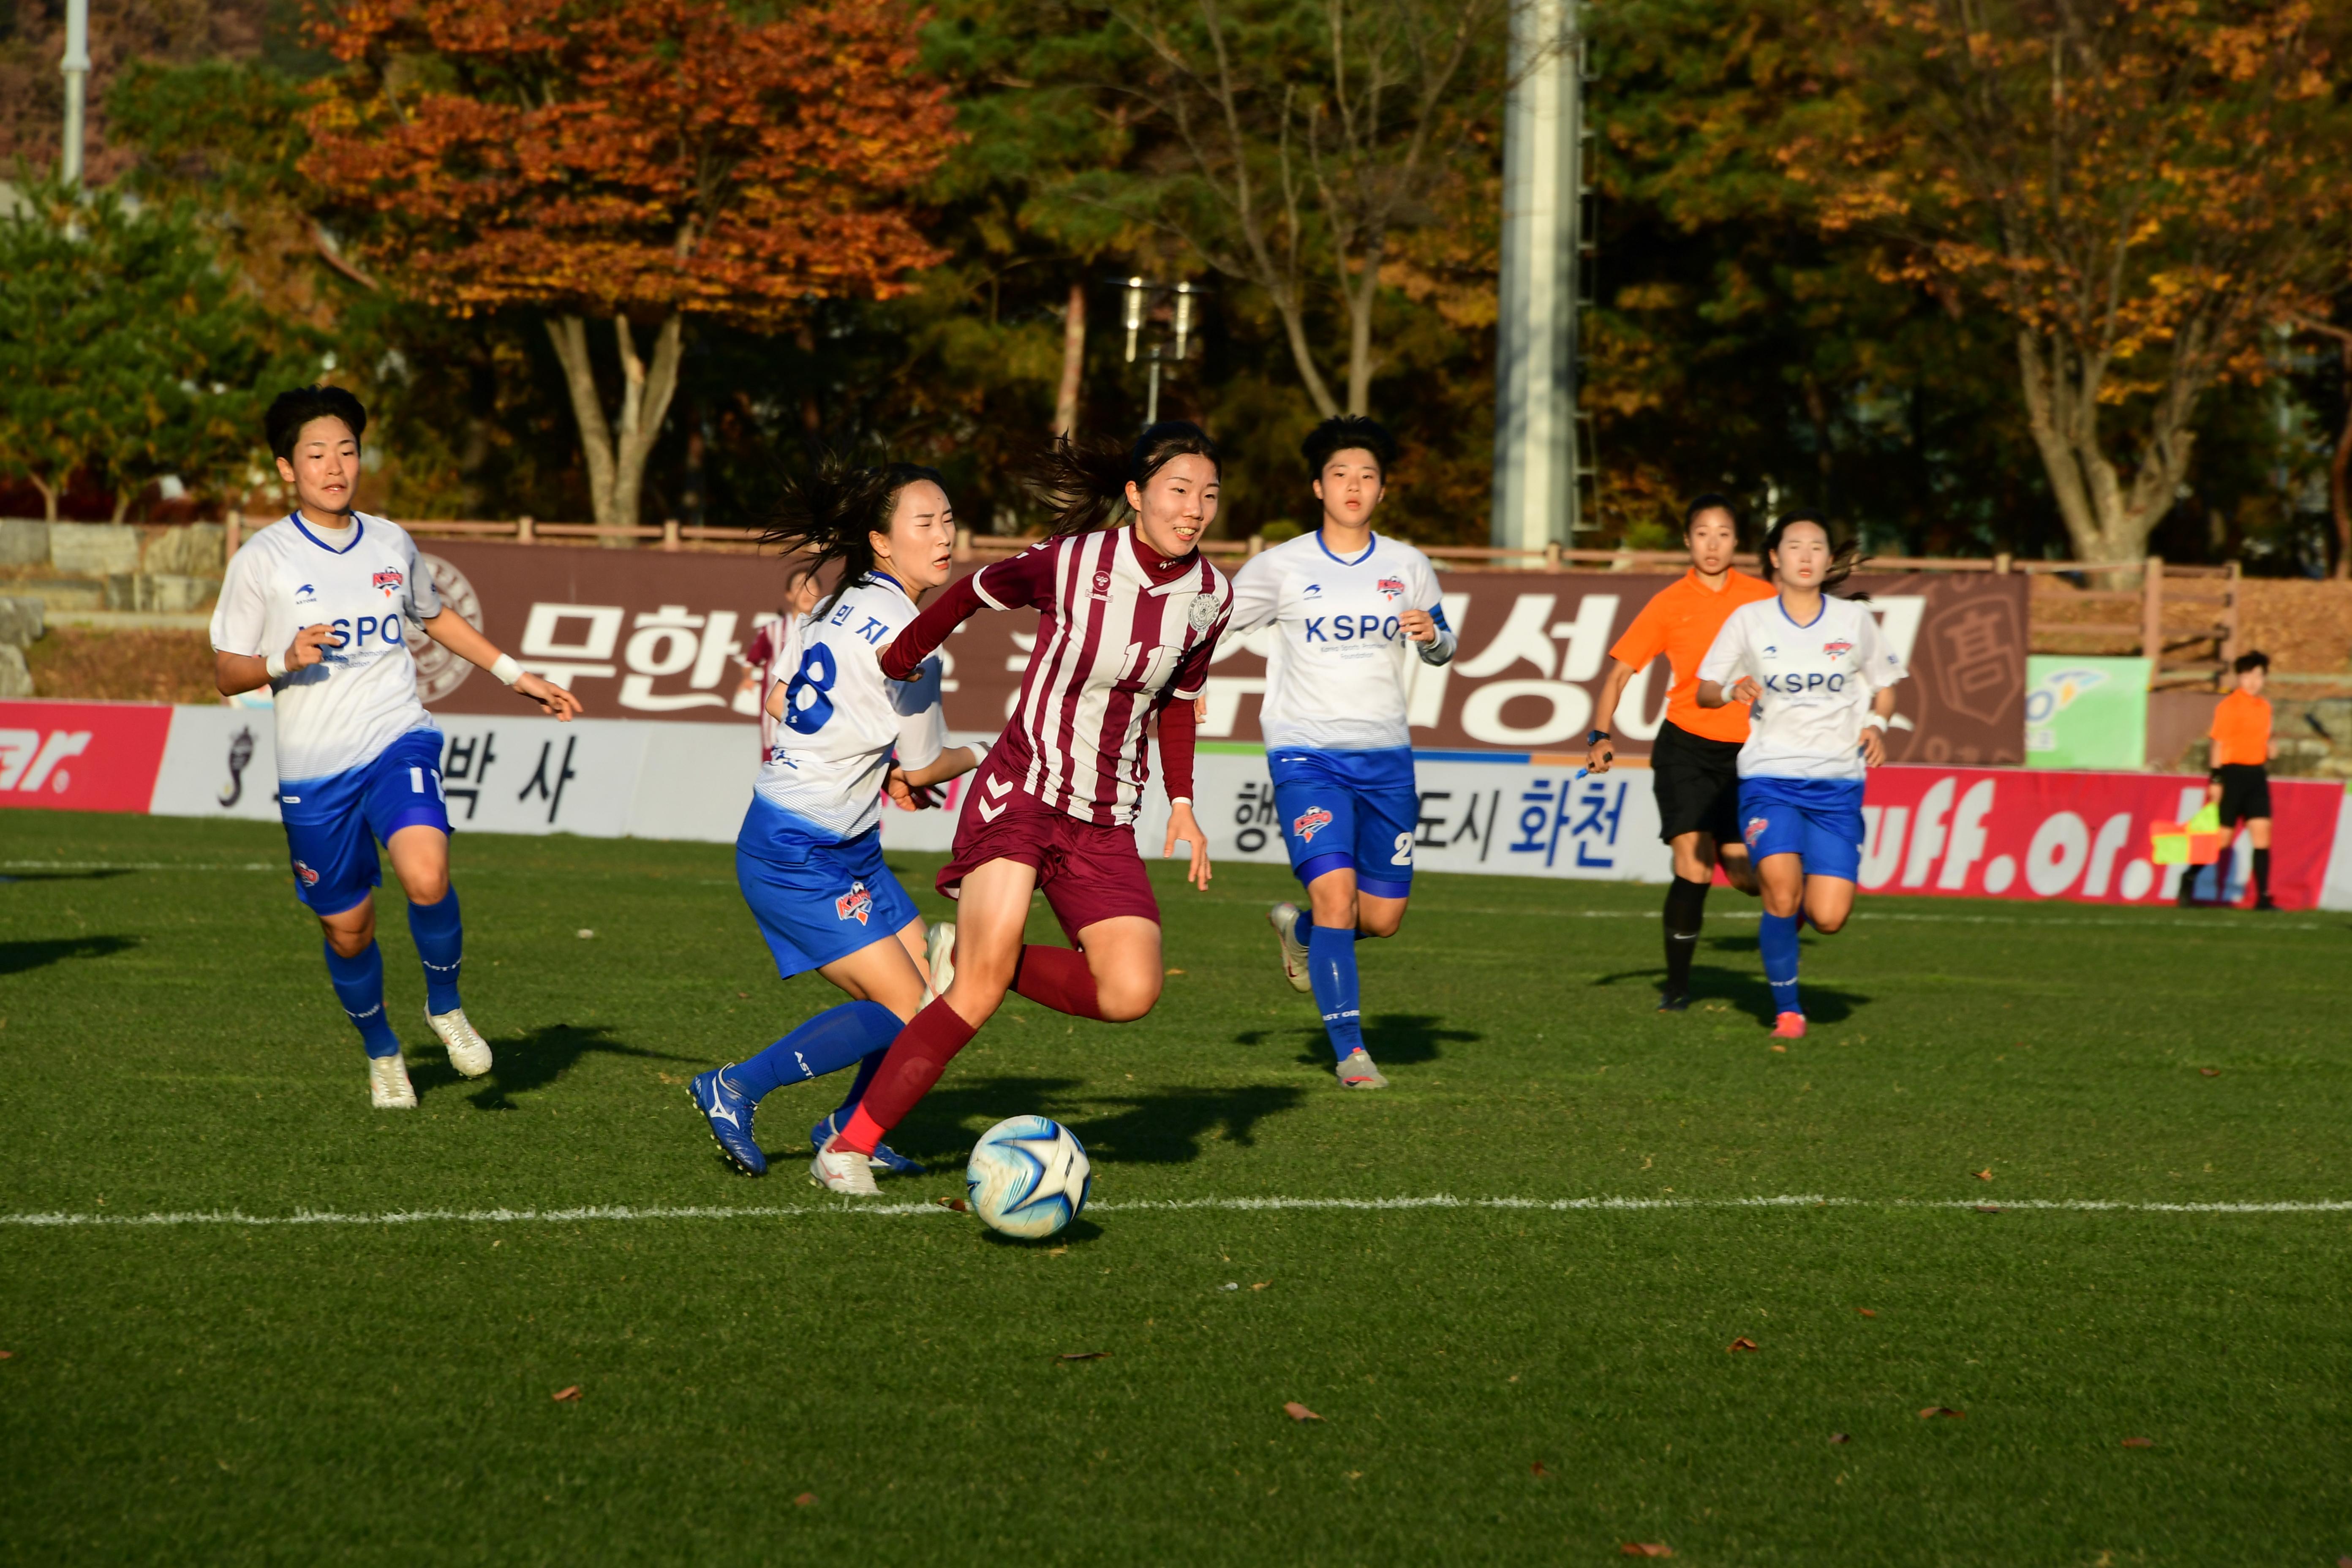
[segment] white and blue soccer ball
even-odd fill
[[[970,1209],[1000,1233],[1025,1239],[1042,1239],[1061,1230],[1082,1211],[1090,1189],[1090,1163],[1079,1141],[1064,1127],[1045,1116],[1026,1115],[1005,1120],[988,1130],[974,1147],[967,1165],[966,1186]]]

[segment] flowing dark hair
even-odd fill
[[[834,597],[857,584],[877,568],[871,534],[888,533],[898,497],[910,483],[928,480],[945,489],[944,477],[933,468],[899,462],[856,467],[837,452],[823,452],[807,472],[785,474],[760,542],[793,559],[794,577],[814,574],[836,562],[841,569]]]
[[[1056,437],[1033,464],[1028,487],[1049,510],[1048,532],[1058,536],[1090,531],[1104,526],[1126,506],[1125,489],[1131,480],[1140,490],[1174,457],[1191,454],[1207,458],[1222,474],[1222,457],[1215,444],[1201,427],[1188,421],[1163,421],[1147,427],[1130,447],[1099,437]]]
[[[1768,530],[1761,546],[1762,563],[1768,579],[1775,574],[1771,555],[1779,548],[1789,528],[1798,523],[1810,523],[1821,528],[1832,548],[1832,561],[1820,584],[1820,591],[1828,595],[1842,586],[1865,558],[1860,555],[1858,542],[1851,539],[1840,543],[1827,519],[1817,511],[1801,510],[1780,517]],[[1867,602],[1869,595],[1856,592],[1837,595],[1857,602]]]

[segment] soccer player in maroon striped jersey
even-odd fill
[[[1229,583],[1195,549],[1217,514],[1221,462],[1210,437],[1191,423],[1165,422],[1148,428],[1131,448],[1059,440],[1046,458],[1039,487],[1055,506],[1055,537],[961,579],[895,637],[879,660],[887,678],[908,679],[957,626],[979,610],[1039,609],[1038,636],[1014,712],[968,789],[950,858],[937,886],[960,902],[951,984],[897,1037],[847,1126],[819,1148],[811,1168],[814,1182],[837,1194],[875,1194],[867,1157],[1012,992],[1071,1016],[1121,1023],[1143,1016],[1158,1000],[1162,976],[1159,910],[1131,833],[1149,771],[1146,737],[1156,727],[1171,814],[1162,856],[1190,844],[1190,880],[1205,890],[1211,873],[1206,840],[1192,811],[1195,706],[1233,601]],[[1023,942],[1033,891],[1043,891],[1076,950]],[[1103,527],[1121,507],[1135,513],[1131,523]]]

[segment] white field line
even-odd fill
[[[1089,1205],[1088,1213],[1341,1211],[1475,1210],[1554,1213],[1833,1208],[1875,1210],[1979,1210],[2195,1215],[2312,1215],[2352,1212],[2352,1200],[2175,1202],[2009,1199],[1995,1204],[1961,1200],[1880,1200],[1796,1194],[1718,1199],[1612,1197],[1550,1199],[1515,1197],[1469,1198],[1437,1194],[1385,1198],[1241,1197],[1112,1202]],[[955,1213],[935,1202],[867,1204],[841,1203],[756,1206],[597,1205],[559,1209],[410,1210],[367,1214],[309,1211],[272,1215],[218,1210],[115,1215],[65,1212],[0,1214],[0,1226],[26,1228],[220,1226],[255,1227],[317,1226],[383,1226],[425,1224],[496,1225],[751,1219],[842,1215],[894,1218]]]

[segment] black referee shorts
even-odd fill
[[[1662,840],[1669,843],[1679,836],[1696,831],[1710,835],[1719,845],[1742,843],[1738,819],[1738,782],[1736,765],[1741,744],[1697,736],[1663,721],[1651,754],[1654,789],[1659,811]]]
[[[2213,770],[2210,778],[2221,787],[2218,805],[2220,820],[2224,827],[2231,828],[2247,820],[2270,818],[2273,815],[2266,767],[2261,764],[2224,764]]]

